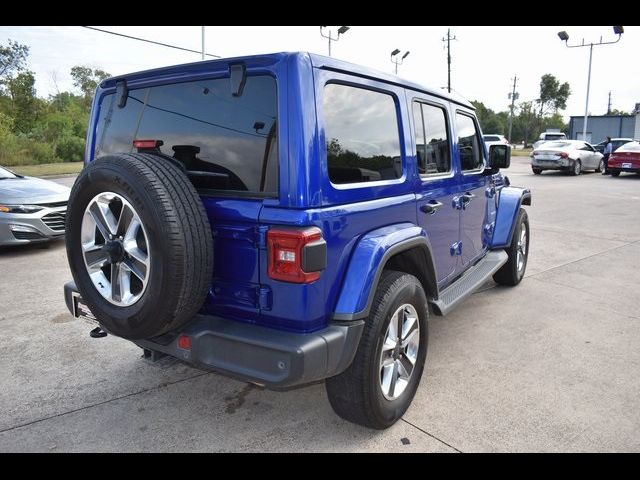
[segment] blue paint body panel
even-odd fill
[[[214,240],[214,270],[209,293],[201,313],[301,333],[322,330],[332,319],[360,314],[366,310],[390,252],[409,241],[426,250],[437,280],[436,291],[427,293],[432,299],[460,273],[489,249],[508,245],[517,209],[526,190],[503,186],[502,174],[464,176],[460,170],[455,120],[456,110],[473,114],[473,107],[464,99],[402,80],[398,77],[322,56],[304,53],[279,53],[199,62],[129,74],[105,80],[96,90],[87,137],[86,163],[93,160],[102,98],[115,92],[117,81],[125,81],[129,90],[189,81],[229,77],[229,65],[244,63],[248,75],[271,75],[277,82],[278,193],[272,198],[245,198],[201,194],[212,229]],[[323,106],[323,93],[326,83],[340,83],[390,94],[395,104],[403,174],[398,179],[357,184],[335,185],[329,180]],[[302,227],[315,226],[320,228],[327,245],[327,264],[319,279],[309,284],[296,284],[275,280],[267,276],[267,230],[275,226]],[[417,100],[435,103],[446,111],[452,168],[451,175],[428,181],[418,175],[412,102]],[[466,211],[455,209],[453,198],[472,189],[478,201]],[[429,217],[422,209],[431,200],[444,202],[444,211]],[[460,256],[451,256],[450,246],[461,242]]]
[[[520,206],[527,200],[530,205],[531,194],[530,189],[509,186],[500,188],[495,225],[491,245],[492,249],[508,247],[511,242],[516,220]]]

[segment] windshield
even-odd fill
[[[0,179],[16,178],[17,176],[8,170],[4,169],[5,168],[0,167]]]
[[[499,136],[491,135],[484,135],[483,137],[485,141],[500,141],[500,137]]]

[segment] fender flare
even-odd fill
[[[521,205],[531,205],[531,191],[527,188],[505,186],[500,191],[498,202],[496,218],[490,249],[504,248],[508,247],[511,243],[517,217]]]
[[[424,273],[422,282],[427,284],[429,292],[425,292],[429,298],[430,291],[437,299],[437,285],[431,247],[427,234],[422,228],[410,223],[401,223],[374,230],[363,236],[354,248],[341,288],[333,317],[333,321],[352,321],[368,317],[382,272],[390,259],[400,253],[416,248],[424,255],[425,264],[420,271]]]

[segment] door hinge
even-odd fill
[[[272,306],[272,290],[268,287],[263,286],[261,287],[257,287],[256,290],[258,301],[259,308],[262,310],[271,310]]]
[[[262,247],[266,247],[266,237],[269,227],[264,225],[260,225],[256,227],[255,243],[256,247],[260,248]]]

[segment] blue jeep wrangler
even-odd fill
[[[445,315],[492,276],[498,284],[517,285],[525,273],[529,244],[529,223],[522,205],[530,205],[530,190],[512,187],[498,169],[509,167],[510,153],[506,146],[493,146],[486,152],[472,106],[466,101],[366,68],[307,53],[278,53],[173,66],[107,79],[97,89],[90,120],[85,167],[73,187],[66,221],[68,258],[74,282],[65,285],[65,300],[73,315],[95,318],[105,332],[133,341],[149,356],[170,355],[197,367],[215,370],[270,388],[283,388],[325,379],[331,405],[342,418],[374,428],[387,428],[403,415],[416,393],[426,360],[428,314]]]

